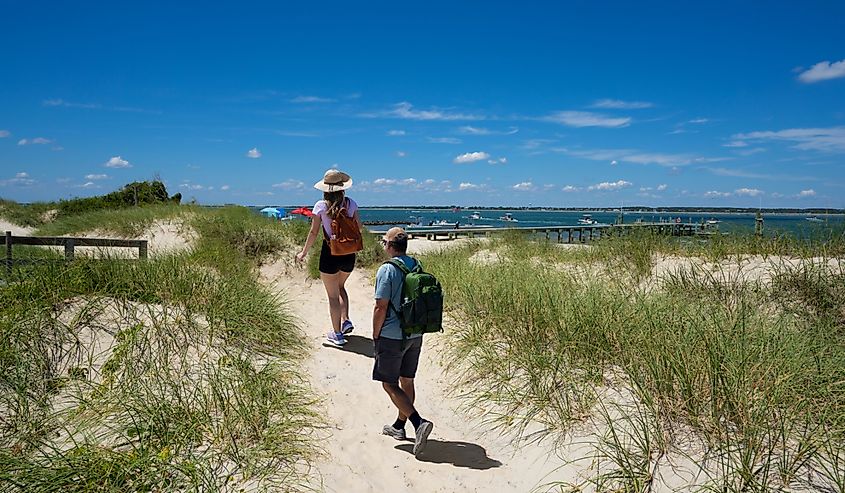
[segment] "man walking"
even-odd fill
[[[373,379],[381,382],[383,387],[398,410],[398,417],[393,424],[384,426],[383,433],[398,440],[406,440],[405,425],[409,419],[415,430],[414,456],[419,456],[426,444],[427,439],[433,428],[433,423],[422,418],[413,406],[415,398],[414,379],[418,364],[422,343],[422,334],[414,334],[403,337],[398,311],[401,308],[404,274],[397,266],[386,263],[379,268],[376,276],[375,293],[375,305],[373,315],[373,337],[375,352],[375,362],[373,372]],[[387,255],[402,262],[410,269],[416,266],[418,261],[406,255],[408,236],[402,228],[394,227],[387,231],[381,241]]]

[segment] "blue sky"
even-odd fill
[[[354,177],[351,195],[364,205],[500,205],[571,206],[664,205],[845,207],[845,2],[707,2],[692,7],[688,2],[303,2],[295,4],[239,2],[221,6],[187,2],[148,2],[131,6],[92,2],[0,1],[0,197],[26,202],[102,194],[131,181],[162,177],[171,192],[209,204],[308,204],[320,197],[312,187],[328,167],[338,167]]]

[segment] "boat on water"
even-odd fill
[[[824,219],[818,218],[817,216],[813,215],[805,218],[805,220],[810,222],[817,223],[821,223],[825,222]]]
[[[592,225],[599,224],[597,223],[599,222],[592,218],[591,214],[583,214],[581,218],[578,219],[578,224],[587,225]]]
[[[410,228],[454,228],[458,227],[459,222],[449,222],[445,220],[441,220],[431,221],[426,224],[419,219],[412,215],[411,219],[415,221],[408,224],[407,227]]]
[[[481,220],[482,218],[480,212],[476,212],[478,211],[472,213],[471,214],[469,217],[471,220]]]
[[[722,221],[718,219],[712,218],[705,221],[707,225],[716,225],[721,223]]]
[[[504,216],[499,217],[499,220],[507,222],[518,222],[518,219],[514,218],[511,213],[505,213]]]

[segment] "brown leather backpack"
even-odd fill
[[[331,228],[334,234],[333,238],[329,240],[330,253],[335,256],[352,254],[363,250],[363,239],[356,220],[348,215],[348,199],[344,199],[343,203],[332,218],[331,223]]]

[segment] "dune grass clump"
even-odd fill
[[[292,492],[304,488],[308,466],[316,451],[311,434],[319,420],[313,409],[315,401],[298,369],[304,341],[282,301],[256,282],[254,257],[282,246],[288,231],[255,243],[260,248],[244,248],[234,239],[198,227],[201,236],[192,252],[142,261],[79,259],[71,263],[51,262],[17,266],[0,291],[0,484],[10,491],[213,491],[253,488]],[[204,221],[215,225],[214,211],[202,211]],[[226,216],[220,221],[229,226],[236,223]]]
[[[701,269],[682,270],[659,282],[656,289],[642,289],[638,283],[650,279],[652,257],[658,252],[683,252],[688,247],[671,239],[631,237],[613,239],[577,256],[606,265],[602,278],[555,267],[573,261],[573,252],[556,253],[556,247],[526,244],[523,237],[490,244],[505,260],[484,263],[471,260],[479,244],[424,257],[425,264],[442,281],[454,319],[461,321],[449,341],[451,367],[472,408],[483,410],[491,424],[527,436],[559,438],[591,418],[601,432],[595,459],[600,465],[589,483],[600,491],[644,491],[654,486],[656,470],[672,470],[668,456],[678,456],[686,438],[695,444],[693,458],[701,468],[700,483],[685,486],[724,491],[764,491],[795,487],[841,487],[842,474],[833,472],[843,462],[840,452],[845,444],[845,341],[842,337],[842,271],[806,268],[781,272],[771,283],[746,282],[742,275],[723,276]],[[715,244],[710,254],[698,243],[691,250],[711,258],[758,251]],[[830,245],[794,250],[810,253],[826,252]]]
[[[55,207],[55,203],[38,202],[26,205],[20,204],[14,201],[0,198],[0,217],[14,224],[27,227],[37,227],[44,223],[45,213],[51,210]]]
[[[97,231],[107,235],[130,238],[140,235],[156,221],[172,219],[189,214],[195,208],[171,203],[160,205],[151,205],[118,209],[100,209],[81,213],[76,215],[60,217],[53,221],[43,224],[34,233],[39,236],[54,236],[69,235]]]

